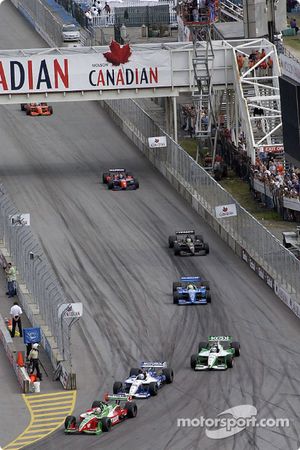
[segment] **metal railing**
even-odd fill
[[[56,342],[58,350],[65,360],[70,361],[70,350],[68,336],[68,325],[65,321],[61,321],[58,314],[58,310],[59,306],[68,302],[61,286],[40,244],[32,232],[31,227],[20,223],[12,224],[11,216],[20,214],[12,202],[5,190],[4,186],[0,184],[0,238],[11,257],[14,264],[22,281],[26,286],[31,297],[36,311],[51,333],[52,337]]]
[[[209,223],[211,217],[219,223],[220,229],[224,229],[233,239],[252,256],[278,284],[283,286],[291,293],[299,297],[300,293],[300,261],[290,252],[263,226],[240,205],[235,200],[229,193],[225,190],[186,152],[161,129],[134,100],[112,100],[105,103],[105,108],[113,112],[115,118],[122,128],[130,129],[130,136],[135,144],[145,153],[157,168],[167,176],[168,173],[178,179],[183,185],[198,201],[207,212],[206,217]],[[215,206],[236,203],[237,216],[219,220],[215,218]],[[148,150],[148,137],[166,135],[168,147]]]

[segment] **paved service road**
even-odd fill
[[[54,115],[47,118],[29,118],[17,106],[3,107],[1,113],[0,176],[20,209],[31,213],[32,224],[70,298],[84,303],[84,316],[74,328],[72,336],[74,363],[78,376],[76,415],[111,388],[114,380],[124,378],[140,359],[167,360],[175,370],[175,382],[163,389],[156,398],[138,402],[139,410],[137,418],[119,425],[109,434],[101,436],[67,436],[60,429],[43,441],[43,449],[110,449],[203,450],[298,449],[300,404],[299,399],[299,322],[294,316],[253,273],[202,221],[105,115],[96,103],[54,104]],[[177,418],[214,418],[225,409],[244,404],[255,405],[259,418],[290,418],[290,427],[265,428],[251,427],[228,439],[216,440],[206,437],[205,427],[177,428]],[[241,343],[241,356],[233,369],[225,372],[195,373],[189,368],[190,355],[196,351],[198,342],[210,334],[230,334]],[[211,281],[212,304],[198,307],[181,307],[172,305],[171,284],[181,275],[201,275]],[[167,247],[167,238],[176,228],[193,226],[210,242],[211,253],[207,257],[177,258]],[[99,183],[102,171],[114,166],[125,166],[140,178],[140,190],[136,192],[110,192]],[[38,46],[41,41],[28,29],[24,35],[15,37],[14,46]],[[0,28],[1,46],[7,45],[8,24],[0,13]],[[6,6],[16,29],[24,22]],[[30,445],[30,450],[41,449],[41,443]]]

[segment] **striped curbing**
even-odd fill
[[[24,400],[30,412],[31,418],[28,427],[13,441],[6,446],[5,446],[3,450],[19,450],[44,438],[62,426],[67,415],[71,415],[75,407],[76,395],[76,391],[64,391],[55,393],[32,395],[22,394]]]

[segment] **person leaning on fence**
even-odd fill
[[[6,275],[7,279],[7,284],[8,292],[6,293],[8,296],[10,298],[16,295],[16,268],[11,264],[13,263],[8,263],[8,264],[5,270]]]
[[[11,308],[10,310],[10,314],[12,318],[12,327],[11,336],[12,338],[15,337],[15,332],[17,324],[18,326],[20,337],[22,337],[22,328],[21,317],[22,313],[23,313],[21,308],[18,304],[18,302],[14,302],[14,304]]]
[[[29,360],[31,365],[30,374],[33,374],[35,370],[36,372],[36,374],[40,381],[41,379],[42,381],[42,375],[40,371],[39,364],[39,345],[38,343],[34,343],[28,357]]]

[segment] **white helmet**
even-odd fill
[[[39,345],[38,343],[34,343],[32,346],[33,349],[38,349]]]

